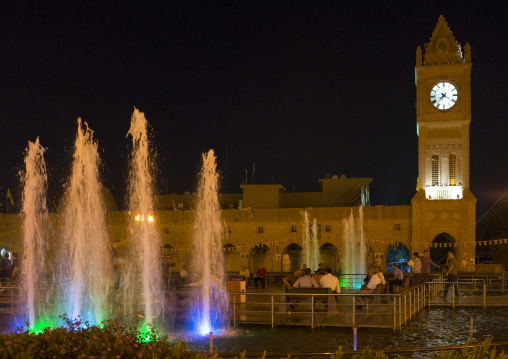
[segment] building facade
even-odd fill
[[[471,49],[467,43],[463,50],[455,38],[442,15],[424,51],[418,46],[416,53],[415,81],[417,107],[419,190],[413,198],[410,206],[370,206],[369,189],[371,179],[339,177],[320,179],[321,191],[308,193],[287,193],[283,185],[242,185],[240,194],[219,194],[224,224],[223,242],[227,271],[239,271],[244,264],[253,272],[261,263],[271,272],[288,272],[302,265],[302,238],[304,234],[304,215],[317,222],[319,247],[323,264],[338,272],[348,254],[345,239],[352,217],[357,230],[365,237],[368,248],[368,264],[376,263],[386,268],[394,258],[410,260],[410,253],[429,249],[435,263],[444,260],[447,252],[453,250],[457,255],[460,272],[471,272],[475,270],[475,221],[476,199],[469,189],[469,126],[471,119]],[[194,194],[158,196],[154,224],[159,228],[164,255],[170,257],[175,264],[174,270],[180,270],[184,264],[190,262],[193,228],[195,220],[193,208]],[[120,252],[126,247],[128,226],[132,214],[114,210],[107,213],[112,244]],[[1,243],[21,249],[20,220],[16,215],[0,215]],[[52,215],[53,227],[58,227],[58,215]]]

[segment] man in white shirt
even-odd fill
[[[329,288],[335,293],[340,293],[340,286],[338,278],[332,274],[332,270],[328,267],[325,271],[326,274],[321,277],[319,281],[319,286],[323,288]],[[337,296],[333,295],[329,295],[327,298],[327,310],[329,314],[337,312],[336,302]]]
[[[381,269],[379,266],[376,266],[375,268],[378,273],[376,274],[379,278],[381,282],[381,284],[386,285],[386,281]]]
[[[413,272],[414,276],[414,285],[415,285],[419,284],[422,278],[422,265],[421,261],[419,257],[419,253],[418,252],[414,252],[413,254],[414,260]]]
[[[368,294],[372,294],[376,288],[381,282],[381,281],[378,275],[377,277],[378,270],[375,268],[371,268],[369,271],[369,275],[370,279],[366,286],[356,293],[359,294],[363,293]],[[366,303],[362,296],[355,296],[355,300],[356,306],[357,309],[361,309],[363,305],[366,305]]]
[[[329,288],[335,293],[340,293],[340,286],[338,278],[332,274],[332,270],[328,267],[325,272],[327,273],[321,277],[319,282],[319,286],[325,288]]]

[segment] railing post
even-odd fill
[[[393,302],[394,321],[394,332],[396,332],[397,324],[396,306],[396,297],[394,297]]]
[[[352,322],[353,328],[356,327],[356,304],[355,306],[356,302],[356,295],[353,295],[353,304],[352,306],[353,310],[352,314],[353,312],[353,324]],[[395,332],[395,327],[394,330]]]
[[[452,308],[455,308],[455,289],[456,283],[453,283],[452,286]]]
[[[166,300],[165,296],[166,294],[167,293],[163,292],[163,296],[161,297],[163,297],[162,306],[162,322],[165,323],[165,308]],[[169,299],[169,292],[168,294],[168,301]]]
[[[233,321],[234,327],[236,330],[236,296],[234,296],[233,307]]]
[[[400,315],[399,326],[399,332],[401,331],[402,323],[402,298],[399,293],[398,295],[399,299],[399,311]]]
[[[427,283],[426,282],[423,286],[423,306],[425,309],[425,302],[427,299],[427,295],[428,291],[427,287]],[[429,300],[430,298],[430,293],[429,295]]]
[[[10,290],[11,294],[11,315],[14,316],[14,300],[13,289],[12,286]]]
[[[406,326],[407,320],[407,293],[404,293],[404,323]]]
[[[486,308],[487,296],[486,284],[484,281],[483,286],[483,307]]]
[[[312,295],[311,298],[311,329],[314,329],[314,295]]]
[[[273,330],[274,327],[274,296],[272,293],[271,298],[271,326]]]
[[[409,319],[411,322],[412,314],[413,307],[412,294],[413,290],[411,288],[411,292],[410,290],[409,295],[410,308],[409,315]]]

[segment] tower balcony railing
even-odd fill
[[[433,200],[461,199],[463,198],[463,190],[462,186],[458,185],[458,186],[435,185],[433,186],[426,186],[425,193],[426,199]]]

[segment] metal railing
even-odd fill
[[[461,275],[456,282],[449,282],[444,278],[436,278],[429,282],[425,283],[426,289],[428,307],[433,306],[452,306],[453,308],[457,306],[481,306],[485,308],[489,306],[508,306],[508,297],[506,289],[506,276],[486,276],[483,278],[465,278]]]
[[[440,275],[430,277],[430,281],[394,294],[361,294],[344,292],[340,294],[318,294],[273,292],[273,286],[270,290],[259,292],[230,292],[229,319],[234,326],[244,323],[259,323],[273,326],[282,325],[304,325],[313,328],[323,326],[369,327],[393,328],[394,332],[406,325],[425,308],[436,306],[483,306],[508,306],[508,294],[505,275],[474,276],[460,275],[457,282],[450,283]],[[16,285],[5,285],[0,287],[0,303],[4,313],[12,313],[21,312],[26,304],[20,287]],[[191,311],[177,301],[179,293],[188,294],[188,292],[181,292],[174,289],[165,293],[165,299],[161,306],[161,320],[178,320]],[[54,288],[51,284],[46,283],[41,286],[41,293]],[[360,297],[366,300],[365,306],[360,309],[356,308]],[[55,302],[65,299],[53,292]],[[295,296],[301,297],[294,303],[286,298]],[[448,297],[443,297],[446,286],[449,286]],[[170,298],[173,302],[169,306]],[[335,306],[335,310],[329,310]],[[362,278],[361,274],[356,277]]]
[[[371,327],[393,328],[394,331],[400,330],[402,326],[407,324],[410,320],[425,308],[425,286],[421,285],[397,294],[363,294],[352,293],[330,294],[286,293],[229,293],[233,300],[230,304],[230,317],[235,327],[240,323],[260,323],[269,324],[273,327],[280,325],[307,325],[313,328],[321,326]],[[366,303],[359,309],[360,302],[358,298],[362,298]],[[243,302],[237,301],[241,294],[247,299]],[[296,297],[298,301],[291,301]],[[336,309],[330,310],[334,305]]]

